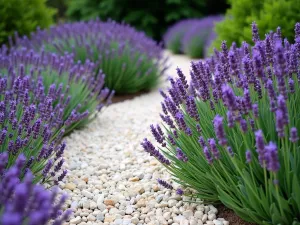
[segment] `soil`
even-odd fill
[[[223,218],[230,222],[228,223],[231,225],[255,225],[255,224],[248,222],[247,222],[243,220],[234,213],[235,212],[227,208],[223,205],[221,205],[217,207],[218,209],[218,218]]]

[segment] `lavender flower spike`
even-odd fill
[[[255,44],[258,40],[259,42],[259,35],[257,25],[254,21],[252,24],[252,40]]]
[[[188,160],[188,159],[184,152],[183,152],[178,146],[176,150],[177,152],[176,157],[180,160],[184,162],[187,162]]]
[[[141,144],[145,151],[149,153],[152,157],[153,156],[159,161],[163,164],[170,165],[170,161],[163,156],[158,150],[156,150],[152,143],[145,138]]]
[[[181,189],[179,188],[176,190],[176,194],[181,195],[185,194],[183,193],[185,192]]]
[[[296,143],[299,139],[298,132],[296,127],[292,127],[290,131],[290,136],[289,140],[294,143]]]
[[[256,148],[256,150],[258,154],[259,162],[262,167],[264,166],[265,156],[265,146],[264,141],[263,134],[261,130],[259,130],[255,132]]]
[[[225,133],[223,125],[223,117],[219,116],[221,115],[216,115],[213,121],[214,129],[217,137],[220,144],[220,145],[224,146],[227,145],[227,140],[225,136]]]
[[[251,151],[247,150],[246,153],[246,162],[249,163],[253,160],[252,159]]]
[[[204,146],[203,151],[205,157],[209,164],[212,164],[213,160],[213,158],[212,158],[208,148],[207,146]]]
[[[267,163],[267,168],[269,171],[276,172],[279,170],[280,166],[278,155],[277,147],[275,143],[271,142],[264,148],[266,149],[265,156]]]
[[[220,157],[220,153],[216,146],[216,143],[214,139],[212,138],[210,139],[208,139],[209,146],[212,153],[214,157],[214,158],[218,160]]]
[[[165,181],[160,179],[157,180],[159,184],[168,189],[171,189],[172,191],[173,187],[173,186]]]

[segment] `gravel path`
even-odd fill
[[[229,223],[222,219],[217,219],[217,210],[215,206],[183,202],[190,199],[176,195],[175,191],[170,191],[157,185],[157,177],[170,181],[170,177],[166,170],[157,161],[142,150],[140,143],[144,137],[150,138],[149,124],[159,121],[160,103],[161,98],[157,90],[148,94],[123,102],[111,105],[96,118],[94,122],[84,129],[73,133],[64,140],[68,143],[65,156],[66,160],[66,165],[69,170],[69,174],[64,183],[60,184],[62,189],[66,190],[70,196],[68,203],[69,207],[73,208],[75,213],[67,224],[102,224],[106,225],[111,224],[136,224],[163,225],[167,224],[180,225],[195,225],[199,224],[216,225],[228,225]],[[174,73],[177,64],[184,72],[188,72],[189,58],[175,56],[170,58],[173,65],[169,71]]]

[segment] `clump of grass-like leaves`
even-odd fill
[[[95,63],[95,70],[97,74],[103,72],[105,75],[105,85],[120,94],[127,93],[133,93],[144,90],[149,90],[157,85],[160,77],[166,68],[166,60],[163,56],[162,48],[149,38],[142,32],[137,31],[128,25],[123,24],[119,24],[113,21],[104,22],[97,20],[96,21],[69,23],[63,24],[53,27],[48,30],[39,30],[35,33],[31,35],[31,41],[26,38],[16,40],[18,45],[24,45],[33,47],[35,49],[41,49],[43,46],[46,52],[54,52],[63,55],[67,52],[73,54],[75,61],[80,60],[82,63],[89,59]]]
[[[161,116],[164,128],[151,126],[152,133],[161,146],[157,150],[146,138],[142,144],[145,150],[156,157],[170,172],[176,181],[183,185],[194,189],[198,197],[205,201],[212,202],[220,201],[233,210],[245,220],[263,225],[270,224],[295,225],[300,224],[300,161],[298,132],[300,128],[298,103],[300,96],[299,77],[300,65],[300,23],[295,24],[295,43],[291,44],[282,38],[280,29],[275,33],[267,34],[264,40],[259,39],[257,26],[254,22],[252,26],[254,46],[250,47],[245,41],[242,47],[237,49],[234,43],[228,52],[226,42],[222,42],[222,52],[216,52],[213,57],[191,65],[191,81],[189,85],[183,73],[178,69],[178,78],[170,79],[171,85],[168,95],[162,92],[163,99],[162,106],[163,112]]]

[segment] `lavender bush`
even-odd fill
[[[170,172],[176,181],[183,185],[195,189],[197,197],[209,202],[221,202],[233,210],[245,220],[259,224],[272,224],[293,225],[300,224],[300,172],[299,131],[300,127],[299,116],[300,48],[300,22],[295,25],[295,43],[291,44],[285,39],[283,40],[280,28],[274,33],[267,34],[264,40],[259,39],[257,26],[254,22],[252,26],[254,46],[249,46],[245,41],[240,49],[234,43],[228,51],[225,41],[221,45],[222,52],[215,51],[214,56],[203,61],[191,64],[191,80],[189,84],[182,72],[178,69],[178,78],[170,79],[171,87],[167,93],[161,92],[163,97],[161,118],[165,129],[158,127],[152,127],[154,137],[161,146],[157,148],[146,139],[142,144],[144,149],[159,160]]]
[[[5,80],[2,93],[4,97],[6,89],[18,88],[23,88],[24,90],[15,90],[14,93],[20,94],[22,100],[25,90],[30,98],[38,104],[42,104],[41,108],[47,104],[49,108],[48,111],[42,112],[43,119],[57,120],[53,124],[57,127],[64,125],[64,133],[67,134],[75,128],[81,128],[92,120],[95,111],[100,111],[105,105],[110,103],[112,96],[114,92],[104,87],[104,76],[101,72],[95,79],[93,72],[95,64],[87,60],[84,64],[73,64],[73,57],[67,54],[63,56],[59,56],[55,54],[46,53],[42,49],[40,53],[36,53],[32,50],[24,48],[12,51],[8,53],[4,45],[0,54],[0,72]],[[17,79],[24,79],[28,86],[22,87],[22,82]],[[14,81],[18,82],[14,88]]]
[[[190,27],[185,33],[182,38],[181,42],[182,50],[183,53],[193,58],[200,58],[207,57],[208,55],[208,49],[211,43],[216,37],[216,35],[214,29],[215,23],[222,20],[224,18],[221,16],[211,16],[201,19],[192,25]]]
[[[89,110],[93,111],[97,106],[100,110],[102,106],[102,101],[109,94],[107,89],[102,89],[103,81],[102,77],[102,84],[88,77],[89,65],[77,65],[73,66],[71,58],[67,56],[63,57],[59,57],[55,55],[43,54],[37,54],[31,51],[25,49],[14,51],[7,55],[7,49],[3,48],[0,54],[0,141],[0,152],[7,152],[9,155],[9,160],[6,166],[9,168],[13,165],[19,154],[23,153],[26,157],[26,169],[30,169],[34,176],[34,182],[51,183],[57,183],[65,177],[67,170],[61,171],[65,159],[62,158],[65,147],[65,143],[61,143],[62,137],[76,127],[83,125],[91,119],[88,115]],[[21,172],[21,178],[25,175],[25,170]]]
[[[26,157],[22,154],[19,155],[14,165],[7,170],[5,170],[6,165],[9,161],[10,156],[6,153],[0,153],[0,225],[44,225],[48,224],[59,225],[66,221],[70,215],[71,211],[62,212],[61,209],[66,200],[66,195],[58,196],[58,193],[56,189],[51,190],[47,190],[43,187],[41,185],[33,184],[34,178],[30,170],[27,169],[24,179],[20,181],[20,177],[26,167]]]
[[[17,45],[28,46],[38,50],[43,48],[48,52],[54,52],[63,55],[67,52],[73,54],[75,61],[80,60],[82,63],[89,59],[95,63],[95,69],[96,73],[105,74],[105,85],[119,93],[132,93],[144,90],[148,90],[156,86],[162,73],[166,68],[166,60],[163,56],[162,48],[144,34],[125,24],[119,24],[113,21],[103,22],[95,19],[95,21],[71,23],[62,24],[51,28],[48,30],[39,30],[35,33],[31,35],[31,41],[26,38],[16,38]]]
[[[184,35],[188,30],[193,29],[196,24],[198,23],[199,19],[185,19],[176,23],[168,29],[164,35],[163,40],[166,48],[168,49],[175,54],[183,53],[182,50],[182,39]]]

